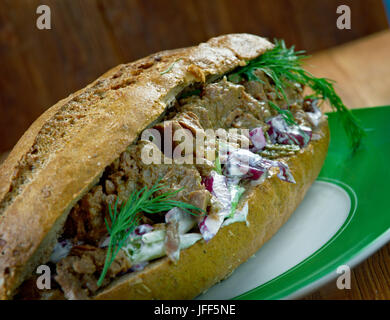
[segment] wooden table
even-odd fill
[[[332,49],[320,52],[307,61],[307,68],[317,76],[322,76],[337,80],[336,88],[346,104],[349,108],[355,108],[384,105],[390,105],[390,30]],[[303,299],[390,299],[390,244],[388,244],[353,270],[352,275],[351,290],[337,290],[335,280],[316,291]],[[2,158],[0,154],[0,163]]]
[[[121,63],[126,63],[158,51],[195,45],[217,35],[241,32],[253,33],[273,39],[282,37],[288,44],[294,44],[300,49],[305,48],[313,52],[325,49],[384,30],[388,27],[382,0],[213,0],[165,0],[68,0],[0,0],[0,152],[4,152],[12,147],[32,122],[47,108],[76,90],[85,86],[110,68]],[[337,30],[336,25],[336,8],[340,5],[350,6],[353,26],[351,30]],[[52,15],[52,30],[40,30],[36,27],[37,7],[43,4],[50,6]]]
[[[384,105],[390,105],[390,29],[369,37],[329,50],[318,53],[309,60],[306,68],[318,76],[323,76],[337,81],[337,90],[347,106],[353,108],[370,107]],[[390,243],[355,268],[352,273],[350,290],[338,290],[335,280],[304,298],[308,299],[390,299]]]
[[[349,108],[356,108],[385,105],[390,105],[390,29],[368,37],[337,47],[317,53],[312,58],[307,61],[306,69],[318,76],[323,76],[335,80],[337,83],[336,88],[344,102]]]

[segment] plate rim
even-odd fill
[[[348,260],[345,264],[349,266],[351,269],[355,267],[376,252],[390,241],[390,228],[378,237],[372,242],[360,250],[355,256]],[[280,299],[286,300],[290,300],[297,299],[305,295],[309,294],[319,287],[331,281],[339,276],[338,274],[332,274],[335,273],[331,271],[326,275],[323,276],[309,284],[282,298]]]
[[[270,284],[281,279],[295,270],[305,264],[328,247],[331,244],[343,233],[353,219],[358,207],[358,199],[356,193],[352,187],[341,181],[336,179],[324,177],[319,177],[315,180],[317,181],[330,183],[336,186],[343,189],[343,191],[347,193],[351,202],[351,206],[347,217],[343,224],[337,231],[328,241],[309,256],[281,274],[266,282],[231,299],[234,300],[246,300],[245,295],[254,295]],[[317,279],[310,280],[308,284],[303,284],[299,289],[293,290],[289,293],[285,294],[278,292],[274,293],[269,299],[293,299],[303,295],[311,290],[313,290],[320,285],[326,282],[325,280],[330,281],[333,276],[337,278],[337,274],[332,276],[333,271],[329,271],[324,275],[313,275]],[[358,251],[348,260],[352,260],[362,252]],[[365,251],[365,247],[361,249]],[[305,279],[301,280],[305,282]],[[318,283],[316,287],[314,285]],[[321,280],[325,281],[321,282]]]

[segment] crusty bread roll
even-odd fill
[[[245,34],[233,34],[214,38],[195,47],[157,53],[132,63],[114,68],[85,88],[60,101],[36,120],[19,141],[0,168],[0,299],[11,299],[20,285],[34,273],[37,266],[47,262],[72,207],[97,183],[105,168],[115,161],[126,148],[133,143],[142,131],[161,118],[165,109],[175,101],[175,97],[186,88],[197,83],[210,82],[264,53],[274,45],[261,37]],[[193,298],[214,284],[228,276],[233,270],[256,252],[281,226],[296,208],[319,173],[327,152],[329,137],[327,121],[323,118],[318,129],[318,138],[303,149],[286,160],[297,184],[284,183],[274,176],[263,183],[247,191],[244,200],[249,202],[248,226],[243,222],[234,223],[221,229],[215,237],[207,243],[202,240],[181,252],[180,260],[175,264],[165,257],[152,262],[143,270],[124,275],[115,280],[92,297],[98,299],[184,299]]]

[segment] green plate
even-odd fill
[[[328,114],[331,133],[331,141],[327,158],[319,177],[298,211],[311,211],[312,219],[316,209],[315,200],[328,201],[329,219],[323,223],[322,230],[326,233],[328,228],[336,228],[325,236],[327,240],[319,240],[321,232],[315,231],[319,226],[313,226],[314,233],[309,230],[300,230],[299,225],[305,222],[304,213],[295,212],[289,222],[255,255],[261,260],[251,259],[240,267],[238,273],[214,287],[200,299],[221,299],[225,298],[246,299],[277,299],[296,298],[308,293],[324,283],[340,275],[336,271],[342,264],[352,267],[373,253],[390,240],[390,214],[387,201],[389,194],[390,171],[388,167],[390,160],[390,106],[352,110],[354,114],[361,120],[366,132],[361,149],[352,154],[348,145],[347,138],[337,115],[333,113]],[[289,249],[289,258],[278,255],[277,243],[287,232],[292,244],[294,239],[307,231],[308,236],[304,242],[311,244],[317,241],[320,245],[309,254],[301,253],[301,245]],[[265,281],[260,273],[272,274],[284,261],[291,259],[295,262],[281,273]],[[348,205],[341,204],[340,214],[332,209],[333,201],[333,193],[341,199],[347,198]],[[263,260],[266,265],[270,261],[268,271],[260,268]],[[240,284],[250,281],[249,288]],[[238,286],[243,286],[242,290],[235,290]],[[324,215],[313,218],[320,220]],[[331,224],[340,218],[340,222]],[[230,290],[234,295],[226,294]],[[311,229],[310,225],[302,228]],[[322,198],[317,197],[322,192]],[[260,275],[253,276],[256,272]]]

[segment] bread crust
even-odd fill
[[[327,153],[329,142],[329,130],[327,120],[323,120],[319,128],[320,139],[312,142],[299,153],[286,159],[297,184],[292,184],[281,181],[275,175],[260,185],[249,190],[246,194],[246,200],[249,206],[248,217],[249,226],[242,222],[234,223],[220,229],[215,237],[207,243],[202,240],[185,250],[181,251],[179,263],[174,264],[166,257],[148,266],[142,271],[126,275],[114,282],[97,295],[94,299],[192,299],[209,288],[213,285],[229,276],[237,267],[251,257],[264,243],[270,239],[287,220],[295,210],[303,199],[307,191],[318,175],[322,167]]]
[[[115,67],[88,86],[54,105],[35,121],[19,141],[0,168],[0,299],[7,299],[12,297],[16,289],[37,266],[47,261],[70,210],[81,197],[97,182],[105,167],[111,163],[135,140],[142,130],[159,118],[178,93],[187,86],[227,72],[272,48],[272,44],[262,37],[246,34],[232,34],[214,38],[195,47],[161,52],[128,64]]]

